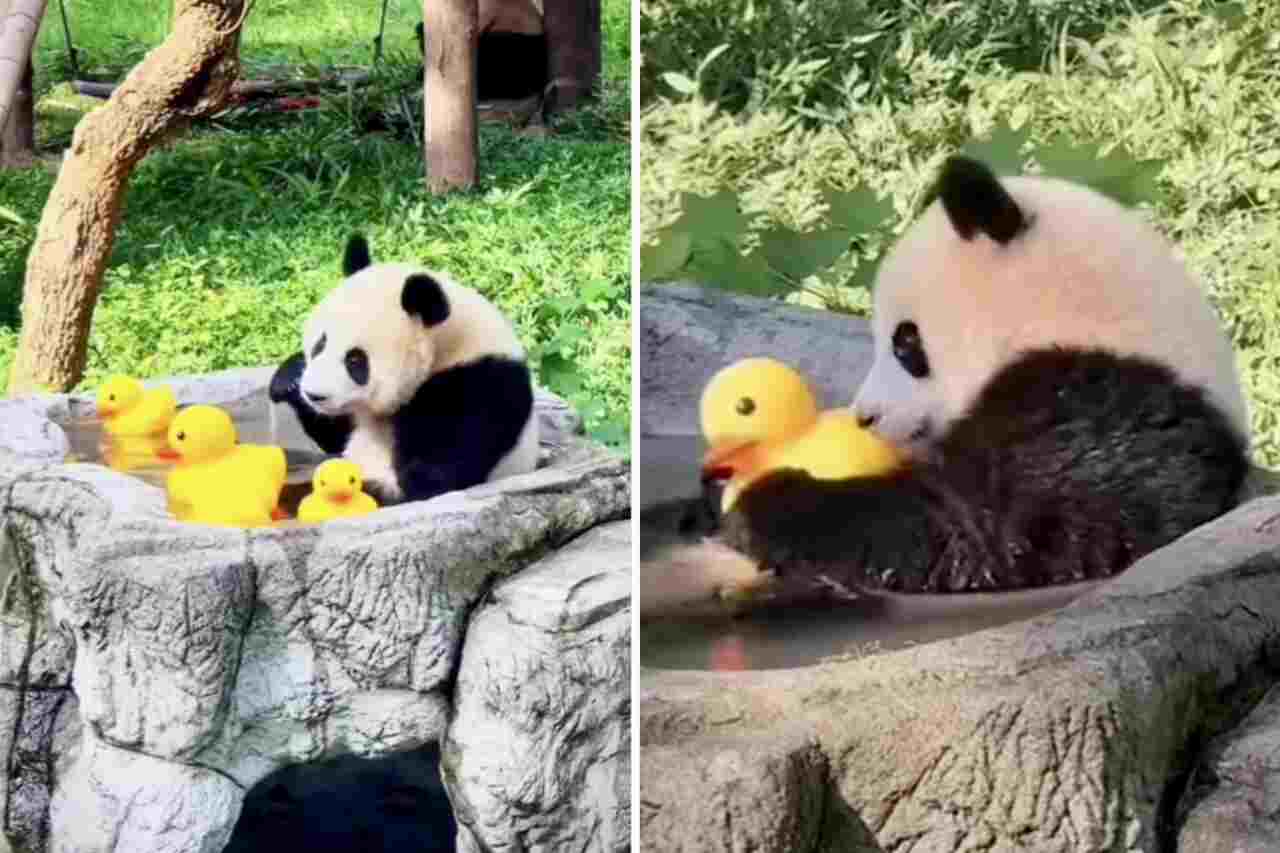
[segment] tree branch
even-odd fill
[[[221,109],[238,74],[239,25],[244,9],[243,0],[175,0],[173,32],[160,46],[150,52],[113,93],[107,102],[80,120],[42,217],[28,262],[24,284],[21,333],[10,377],[9,393],[70,389],[83,377],[91,321],[102,278],[113,244],[127,182],[135,167],[154,145],[190,120]]]

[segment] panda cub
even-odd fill
[[[982,163],[958,156],[946,162],[930,205],[891,251],[876,278],[873,313],[876,360],[853,405],[862,423],[912,452],[913,463],[893,475],[823,482],[794,471],[781,471],[755,483],[724,518],[717,542],[703,549],[701,572],[747,586],[743,566],[772,571],[784,581],[903,591],[961,591],[1035,586],[1108,576],[1233,507],[1248,469],[1248,417],[1230,344],[1200,288],[1163,239],[1134,213],[1083,186],[1041,177],[998,178]],[[686,567],[695,561],[688,551],[678,558]]]
[[[489,481],[535,470],[539,447],[532,380],[523,349],[509,321],[484,296],[437,273],[397,263],[372,263],[367,241],[359,235],[350,238],[343,261],[344,281],[321,301],[308,318],[303,329],[303,351],[286,360],[273,375],[269,391],[272,404],[288,405],[312,440],[327,453],[342,455],[361,466],[367,491],[382,504],[422,500]]]

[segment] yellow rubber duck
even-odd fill
[[[847,409],[819,411],[817,399],[804,377],[789,367],[771,358],[748,358],[725,367],[710,380],[701,397],[700,412],[703,433],[709,448],[703,462],[703,479],[728,479],[722,498],[722,511],[728,512],[746,487],[764,474],[781,469],[800,469],[816,479],[835,480],[891,473],[905,461],[897,449],[858,423],[855,415]]]
[[[363,482],[361,470],[355,463],[342,459],[331,459],[318,466],[313,476],[313,492],[304,498],[298,509],[297,520],[306,523],[318,523],[334,519],[359,517],[372,512],[378,508],[377,502],[369,495],[363,492]]]
[[[108,378],[99,388],[96,400],[98,413],[102,420],[105,431],[111,435],[128,436],[164,435],[176,413],[177,403],[172,389],[165,385],[147,390],[140,381],[129,376],[115,375]]]
[[[132,471],[171,464],[178,458],[168,446],[167,437],[163,434],[158,435],[104,435],[100,448],[102,461],[111,469],[122,472]]]
[[[178,457],[177,466],[168,474],[167,489],[171,509],[180,520],[208,524],[235,526],[267,526],[279,518],[277,507],[286,476],[287,465],[284,451],[278,447],[238,444],[234,422],[226,411],[215,406],[196,405],[183,409],[174,419],[168,431],[169,445]]]

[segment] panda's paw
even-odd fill
[[[299,352],[282,362],[273,375],[269,384],[269,398],[272,403],[290,402],[295,405],[301,402],[299,384],[302,373],[305,368],[305,357],[303,353]]]
[[[378,480],[366,479],[363,483],[363,492],[373,498],[379,507],[386,507],[400,502],[397,491]]]
[[[749,577],[725,583],[718,588],[717,595],[719,600],[731,614],[746,608],[752,603],[767,597],[777,578],[773,571],[761,569]]]
[[[720,541],[708,537],[699,545],[688,549],[688,553],[696,555],[693,561],[705,579],[714,597],[732,611],[737,609],[767,594],[776,579],[775,573],[762,567],[760,563]]]

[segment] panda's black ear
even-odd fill
[[[372,261],[369,246],[364,236],[360,234],[352,234],[348,241],[344,253],[342,270],[344,277],[348,277],[371,265]]]
[[[1028,227],[1031,221],[1004,188],[994,173],[982,162],[963,156],[953,156],[945,163],[932,195],[941,199],[944,210],[959,236],[966,241],[970,240],[978,233],[984,233],[999,244],[1006,244]]]
[[[428,328],[443,322],[448,318],[451,309],[440,283],[426,273],[415,273],[407,277],[404,283],[401,301],[403,309],[412,316],[418,317]]]

